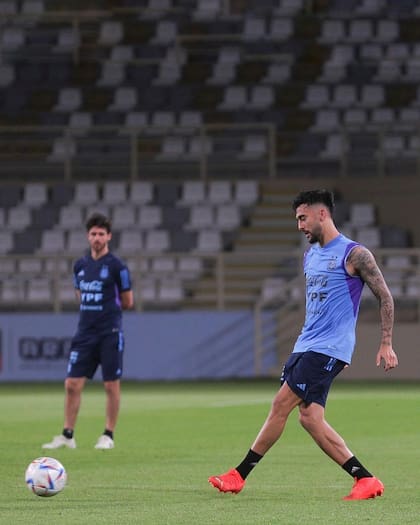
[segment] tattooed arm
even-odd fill
[[[383,358],[384,363],[384,367],[386,371],[390,370],[398,365],[398,359],[392,347],[392,333],[394,321],[394,304],[392,296],[381,272],[371,252],[363,246],[357,246],[351,251],[347,260],[347,271],[352,275],[358,275],[368,286],[378,300],[380,306],[381,326],[381,338],[380,347],[377,356],[376,363],[379,367]]]

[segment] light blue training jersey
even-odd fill
[[[293,349],[294,353],[313,351],[336,358],[350,364],[355,344],[355,328],[360,305],[361,295],[364,282],[357,276],[351,276],[346,270],[345,265],[349,252],[359,244],[340,234],[326,245],[322,247],[317,243],[310,247],[304,255],[304,273],[306,281],[306,313],[304,325]]]

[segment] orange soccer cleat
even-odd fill
[[[343,498],[345,500],[358,500],[369,499],[374,498],[378,496],[382,496],[384,489],[384,485],[378,478],[374,477],[366,477],[359,479],[355,478],[355,482],[349,495]]]
[[[227,472],[218,476],[213,476],[209,477],[208,481],[216,488],[221,492],[226,492],[239,493],[245,485],[245,481],[236,469],[232,469]]]

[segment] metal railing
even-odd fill
[[[304,297],[303,285],[300,281],[302,250],[286,250],[253,252],[193,253],[147,253],[131,254],[117,253],[121,258],[127,262],[131,271],[138,310],[167,308],[188,309],[206,308],[222,310],[241,309],[255,309],[256,315],[262,319],[263,312],[269,310],[286,312],[290,305],[300,305]],[[79,255],[60,254],[1,255],[0,260],[1,308],[23,311],[28,308],[59,312],[71,308],[76,308],[72,286],[71,265]],[[374,252],[396,301],[415,308],[415,319],[420,318],[418,314],[420,302],[420,249],[378,249]],[[164,281],[168,279],[178,281],[183,287],[183,296],[169,303],[160,302],[159,297],[149,300],[144,297],[144,286],[149,280]],[[281,277],[284,284],[279,292],[264,296],[264,281],[274,276]],[[183,256],[201,260],[199,270],[183,272],[179,270],[178,262]],[[170,271],[153,271],[152,260],[162,257],[173,258],[175,268]],[[48,286],[47,293],[41,293],[42,298],[37,301],[36,296],[31,299],[28,294],[29,286],[39,281],[40,285],[39,291],[46,292],[42,287]],[[29,259],[40,262],[38,269],[22,269],[21,262]],[[367,288],[363,296],[365,302],[377,303]],[[402,261],[399,267],[393,266],[394,261]],[[9,295],[5,295],[6,288]]]
[[[197,127],[166,127],[95,126],[85,129],[56,126],[0,126],[0,177],[19,176],[21,180],[37,178],[38,180],[55,181],[62,179],[69,181],[97,178],[131,180],[161,177],[182,179],[191,178],[205,179],[229,175],[233,179],[245,176],[262,179],[272,179],[290,176],[298,168],[301,174],[310,174],[315,168],[322,172],[342,177],[361,176],[367,171],[370,177],[378,177],[410,175],[414,177],[420,175],[420,150],[389,151],[385,139],[386,133],[383,129],[370,133],[377,141],[377,149],[364,156],[348,148],[352,137],[360,136],[358,132],[340,131],[343,142],[342,151],[329,156],[308,157],[305,153],[284,155],[278,151],[280,143],[298,142],[301,134],[278,132],[274,123],[249,123],[241,124],[208,124]],[[248,135],[261,135],[265,143],[265,151],[243,156],[244,141]],[[166,138],[178,136],[183,141],[182,152],[166,155],[161,149]],[[201,146],[189,153],[188,148],[191,141],[196,139]],[[420,136],[417,129],[411,132],[404,132],[405,139]],[[317,134],[325,139],[327,135]]]
[[[167,174],[167,178],[197,178],[206,179],[219,173],[226,177],[227,172],[230,178],[240,177],[248,171],[250,175],[259,174],[263,177],[274,178],[276,169],[276,134],[275,125],[270,123],[211,124],[194,127],[175,126],[168,128],[150,127],[143,128],[126,126],[96,126],[86,129],[52,126],[0,126],[0,175],[20,175],[23,181],[27,177],[55,181],[63,178],[67,181],[101,177],[125,180],[143,179]],[[266,145],[266,151],[260,154],[240,156],[246,135],[262,135]],[[162,142],[169,136],[180,137],[184,150],[166,155],[162,151]],[[188,150],[192,140],[198,139],[198,147],[193,151]]]

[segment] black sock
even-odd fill
[[[355,456],[353,456],[347,461],[341,467],[354,478],[360,479],[367,477],[373,477],[371,473],[365,469],[365,467],[359,462]]]
[[[103,433],[105,435],[109,437],[113,440],[113,431],[106,429],[105,429]]]
[[[236,467],[236,469],[244,480],[246,478],[250,472],[257,464],[262,458],[263,456],[255,452],[250,449],[247,454],[243,461]]]
[[[73,429],[68,428],[64,428],[62,434],[64,436],[69,439],[73,438],[73,433],[74,433]]]

